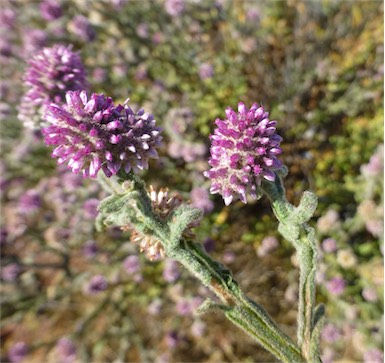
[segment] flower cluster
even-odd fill
[[[79,90],[86,89],[86,77],[85,70],[80,57],[77,53],[73,52],[71,46],[56,45],[51,48],[44,48],[29,61],[29,67],[24,76],[24,83],[28,90],[23,97],[21,103],[19,110],[18,118],[29,128],[40,128],[42,123],[42,117],[48,105],[52,102],[59,103],[63,103],[65,99],[65,93],[70,90]]]
[[[161,129],[157,127],[153,116],[141,109],[136,114],[127,104],[115,106],[112,99],[101,94],[94,94],[88,99],[85,91],[70,91],[66,95],[67,104],[63,106],[52,104],[47,108],[45,119],[52,125],[42,130],[47,145],[56,145],[52,156],[58,159],[59,164],[66,163],[75,174],[81,171],[84,177],[95,177],[101,168],[107,177],[117,174],[122,167],[128,173],[131,169],[135,172],[148,168],[148,158],[158,158],[156,149],[161,143]]]
[[[271,121],[268,114],[263,107],[254,103],[249,110],[244,103],[240,102],[238,106],[238,113],[229,107],[225,110],[227,118],[223,120],[217,119],[214,123],[218,126],[210,137],[212,144],[209,162],[211,169],[203,174],[213,182],[210,191],[213,194],[219,193],[223,196],[225,204],[229,205],[233,199],[233,194],[238,194],[240,199],[243,203],[247,203],[246,194],[256,199],[258,195],[258,189],[263,179],[270,181],[275,181],[275,173],[283,164],[276,158],[282,151],[279,145],[282,139],[276,132],[276,121]]]

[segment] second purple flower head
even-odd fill
[[[258,189],[263,179],[270,181],[275,181],[275,171],[282,167],[282,163],[276,157],[282,153],[280,146],[282,139],[276,132],[276,121],[269,120],[269,113],[255,103],[249,109],[241,101],[238,105],[238,113],[228,106],[226,110],[226,120],[217,119],[214,123],[218,126],[210,137],[212,143],[210,151],[211,155],[209,162],[211,169],[203,174],[213,182],[210,191],[213,195],[218,193],[222,195],[226,205],[231,204],[235,193],[243,203],[247,203],[247,194],[256,199],[259,193]]]
[[[107,177],[117,174],[122,169],[128,173],[131,169],[135,172],[148,168],[148,159],[158,157],[156,149],[161,143],[161,129],[156,126],[156,122],[153,116],[142,109],[135,113],[127,104],[115,106],[111,98],[100,94],[92,94],[89,100],[85,91],[69,91],[66,95],[66,105],[50,104],[45,114],[45,119],[51,125],[43,130],[46,145],[56,145],[52,156],[58,159],[59,164],[66,163],[75,174],[81,172],[86,177],[95,177],[101,168]]]

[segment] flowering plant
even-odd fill
[[[216,120],[217,128],[212,136],[210,168],[204,175],[212,180],[211,193],[221,193],[227,206],[231,203],[235,192],[243,203],[247,203],[247,194],[254,198],[260,197],[264,194],[269,198],[274,212],[279,221],[279,231],[297,250],[301,272],[300,279],[297,343],[280,330],[264,309],[245,295],[229,270],[211,258],[195,240],[191,229],[200,222],[202,211],[182,202],[181,197],[168,197],[168,191],[164,189],[157,193],[152,186],[148,189],[137,173],[148,166],[148,158],[157,156],[156,148],[161,144],[161,129],[157,127],[153,116],[141,110],[136,113],[126,104],[115,106],[111,98],[94,93],[89,100],[85,91],[68,91],[66,95],[67,105],[52,104],[46,109],[45,120],[51,125],[42,130],[46,144],[56,146],[52,155],[61,163],[66,163],[73,172],[82,173],[84,177],[99,177],[101,184],[111,195],[100,202],[97,223],[99,229],[106,225],[117,226],[131,234],[131,238],[151,261],[166,256],[180,263],[218,296],[219,302],[208,299],[197,310],[202,313],[212,309],[222,310],[229,320],[244,330],[269,351],[284,362],[320,361],[319,338],[323,321],[324,306],[315,307],[315,276],[317,257],[317,250],[313,229],[307,225],[315,210],[318,200],[312,192],[305,192],[297,208],[287,202],[283,185],[286,169],[276,157],[282,152],[279,146],[282,139],[276,132],[276,121],[270,121],[267,111],[255,104],[249,109],[241,102],[238,106],[238,115],[230,108],[226,109],[227,120]],[[86,289],[90,294],[107,288],[107,283],[102,275],[95,275]]]

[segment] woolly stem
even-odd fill
[[[297,252],[300,272],[299,285],[299,295],[297,325],[298,325],[297,336],[298,343],[301,348],[302,355],[308,360],[312,359],[320,362],[319,357],[314,357],[314,352],[315,348],[311,346],[312,338],[313,318],[315,303],[315,278],[317,263],[317,248],[313,228],[309,227],[305,221],[309,220],[315,208],[311,203],[307,204],[301,200],[300,206],[296,208],[287,201],[285,195],[285,191],[281,180],[277,175],[275,183],[265,182],[262,187],[265,193],[271,201],[273,211],[275,215],[280,223],[279,230],[283,237],[292,243]],[[313,198],[314,205],[314,198],[308,193],[304,199],[307,197]]]

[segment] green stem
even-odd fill
[[[293,244],[297,252],[300,271],[298,312],[297,321],[298,326],[297,335],[298,344],[301,348],[302,355],[308,360],[312,357],[313,346],[311,348],[311,343],[313,324],[313,317],[315,305],[315,278],[317,263],[317,248],[314,236],[314,230],[305,223],[300,223],[298,216],[300,206],[297,209],[286,200],[285,192],[281,181],[277,175],[276,183],[263,183],[263,189],[265,193],[271,201],[273,211],[275,215],[280,223],[279,230],[282,235]]]
[[[200,245],[191,241],[182,241],[180,250],[174,251],[171,257],[179,262],[191,272],[217,295],[224,305],[221,307],[227,318],[250,335],[257,341],[267,350],[284,362],[292,363],[305,361],[298,346],[286,335],[279,329],[264,309],[245,295],[233,277],[230,271],[207,255]]]

